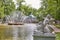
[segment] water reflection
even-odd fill
[[[33,35],[34,31],[36,28],[36,24],[26,24],[22,25],[8,25],[8,27],[4,28],[0,28],[0,32],[1,36],[0,35],[0,40],[33,40]],[[32,25],[33,25],[33,26],[32,27]],[[1,31],[1,29],[2,29],[2,30]]]

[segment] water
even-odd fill
[[[24,27],[25,31],[24,30],[25,34],[25,40],[33,40],[34,29],[35,31],[37,26],[35,25],[37,24],[26,24],[25,29]],[[32,27],[32,25],[33,25],[33,26]]]
[[[25,15],[21,12],[19,11],[15,11],[13,12],[9,15],[6,16],[3,21],[6,20],[5,22],[7,23],[11,22],[14,23],[19,22],[23,22],[24,20]]]
[[[25,18],[24,22],[27,23],[32,23],[35,22],[33,23],[38,22],[37,18],[33,15],[31,14]]]
[[[16,24],[21,22],[23,22],[24,24],[23,25],[11,25],[8,27],[8,30],[6,30],[7,33],[6,34],[8,34],[8,35],[6,35],[5,37],[9,35],[11,35],[11,37],[12,39],[11,40],[33,40],[34,31],[36,31],[37,32],[38,31],[38,35],[40,35],[40,33],[43,34],[45,33],[46,34],[47,33],[47,36],[48,34],[51,33],[51,30],[48,28],[49,27],[49,23],[51,20],[50,20],[50,16],[48,14],[47,17],[41,23],[37,29],[37,25],[32,23],[32,22],[34,22],[34,20],[36,20],[36,18],[33,16],[31,14],[30,16],[25,16],[22,12],[18,11],[13,12],[13,13],[7,16],[6,18],[6,21],[7,23],[14,23]],[[26,22],[24,23],[25,20]],[[27,19],[28,21],[26,21]],[[29,22],[31,22],[29,23]],[[27,22],[28,22],[28,23]],[[37,30],[37,31],[36,30]]]
[[[18,40],[18,27],[15,27],[14,25],[12,26],[13,30],[13,40]]]
[[[25,16],[22,12],[19,11],[15,11],[13,12],[9,15],[5,17],[4,20],[7,20],[5,21],[6,23],[15,23],[15,24],[19,23],[20,24],[22,22],[24,23],[24,25],[10,25],[10,27],[8,27],[8,30],[6,30],[6,34],[9,34],[5,36],[11,35],[12,38],[11,40],[33,40],[33,33],[34,33],[34,31],[36,29],[37,26],[36,26],[37,25],[32,23],[32,21],[36,20],[36,18],[33,15]],[[31,22],[27,24],[27,22]],[[24,21],[28,20],[27,22]],[[28,19],[29,19],[29,20]]]
[[[7,37],[6,39],[8,40],[8,39],[9,38],[9,39],[10,40],[33,40],[34,29],[35,31],[37,26],[35,25],[37,24],[28,23],[30,24],[18,25],[11,25],[9,26],[8,24],[8,27],[6,31],[5,32],[4,37]],[[10,39],[9,37],[11,37]],[[4,39],[5,39],[5,38],[2,38]],[[33,25],[33,26],[32,27],[32,25]]]
[[[27,23],[38,22],[38,21],[35,16],[31,14],[28,16],[24,15],[21,11],[15,11],[13,12],[9,15],[5,16],[3,19],[3,24],[4,22],[7,23],[17,23],[22,22]]]

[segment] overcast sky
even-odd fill
[[[41,5],[40,0],[24,0],[26,1],[26,5],[29,5],[34,8],[38,9]]]
[[[42,1],[38,0],[25,0],[25,4],[30,6],[31,7],[36,8],[37,9],[41,7],[41,3],[40,2]],[[18,3],[14,0],[15,4]],[[17,6],[18,6],[18,5],[17,4]]]

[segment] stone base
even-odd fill
[[[20,22],[18,23],[8,23],[8,25],[23,25],[25,23]]]
[[[40,34],[34,34],[34,37],[33,35],[34,39],[32,40],[55,40],[55,35],[51,33],[46,33],[42,34],[38,35]]]

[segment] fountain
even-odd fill
[[[24,22],[27,23],[37,23],[38,22],[37,18],[33,15],[32,16],[32,12],[30,15],[25,18]]]
[[[53,30],[50,26],[51,24],[50,23],[52,20],[51,16],[48,14],[44,20],[45,21],[40,21],[37,28],[37,31],[35,31],[34,36],[34,40],[55,40],[55,33],[51,33],[53,32]],[[52,25],[52,27],[53,27],[53,26]]]
[[[8,27],[8,31],[6,28],[7,31],[6,34],[7,32],[6,36],[11,35],[13,35],[11,37],[13,38],[10,40],[33,40],[33,35],[34,31],[36,28],[37,27],[36,24],[30,23],[32,24],[28,24],[26,23],[22,25],[10,25],[10,27]],[[32,25],[33,25],[33,26],[32,27]]]
[[[36,30],[37,25],[32,23],[29,23],[29,24],[26,22],[25,21],[27,17],[28,16],[25,16],[22,12],[18,11],[13,11],[15,12],[11,12],[13,13],[5,17],[6,19],[6,21],[4,22],[8,23],[8,29],[6,29],[6,31],[5,36],[8,37],[10,37],[7,35],[9,35],[13,38],[10,40],[33,40],[33,36],[34,30]],[[29,15],[29,17],[30,17],[30,16]],[[22,24],[22,25],[21,26],[21,24]],[[32,25],[33,25],[33,26],[32,27]]]
[[[23,22],[25,16],[22,12],[18,11],[15,11],[11,13],[11,14],[4,17],[5,23],[16,23],[17,24],[18,23],[19,25],[19,22]]]
[[[12,37],[12,40],[19,40],[18,38],[20,37],[18,37],[20,35],[22,36],[21,34],[17,34],[20,33],[19,31],[21,30],[22,32],[24,32],[22,31],[23,30],[23,26],[22,25],[23,25],[23,20],[25,16],[22,12],[19,11],[14,11],[14,12],[12,12],[11,14],[5,17],[6,19],[5,23],[8,23],[8,24],[10,27],[8,27],[8,30],[6,32],[8,35],[5,36],[11,35],[10,34],[13,35],[11,36]],[[20,40],[23,40],[21,37]],[[21,26],[22,26],[22,27]],[[22,28],[22,29],[21,28]],[[20,30],[19,30],[20,29]],[[22,33],[23,34],[23,33]]]
[[[15,11],[13,12],[9,15],[5,17],[5,23],[9,23],[6,25],[8,25],[8,29],[7,27],[5,34],[5,37],[9,37],[10,35],[12,38],[11,40],[55,40],[55,34],[51,32],[53,32],[53,30],[50,26],[51,24],[50,23],[52,19],[50,15],[46,15],[48,16],[42,21],[38,23],[40,24],[33,24],[37,22],[37,21],[36,17],[31,14],[32,15],[26,16],[21,12],[19,11]],[[9,36],[8,36],[8,35],[9,35]]]

